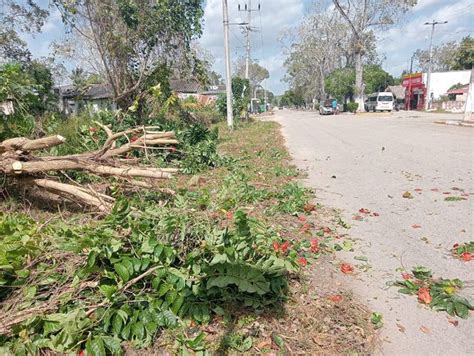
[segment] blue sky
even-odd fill
[[[417,48],[427,48],[429,44],[430,27],[422,25],[428,21],[436,20],[441,21],[448,21],[448,24],[437,26],[434,39],[434,45],[447,41],[458,40],[467,35],[474,36],[474,6],[472,0],[418,0],[418,5],[405,15],[400,23],[386,31],[378,33],[378,53],[385,58],[383,65],[384,69],[396,76],[409,67],[409,61],[412,54]],[[275,93],[282,94],[288,85],[281,80],[285,74],[284,61],[284,51],[282,45],[278,39],[283,30],[297,25],[305,15],[310,11],[313,0],[252,0],[252,8],[260,2],[261,8],[260,13],[253,13],[253,25],[259,27],[260,31],[252,34],[252,57],[270,71],[270,78],[266,86]],[[215,60],[214,69],[224,75],[223,51],[222,0],[207,0],[205,4],[204,27],[204,33],[199,41],[202,47],[210,51]],[[52,8],[50,17],[43,27],[43,33],[34,36],[24,36],[33,54],[38,57],[47,56],[50,51],[50,45],[53,40],[59,40],[63,35],[63,29],[60,14]],[[238,26],[232,26],[230,36],[232,61],[244,55],[244,37]],[[245,4],[246,0],[229,0],[230,22],[239,22],[245,19],[244,14],[237,11],[238,3]],[[45,5],[49,4],[47,0],[40,0]]]

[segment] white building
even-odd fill
[[[467,84],[470,82],[470,78],[471,70],[462,70],[460,71],[438,72],[431,73],[430,86],[430,93],[433,101],[439,99],[442,95],[446,95],[447,91],[454,85],[459,83],[462,84]],[[427,73],[423,73],[423,83],[427,83]]]

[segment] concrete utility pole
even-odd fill
[[[410,111],[411,109],[411,97],[412,93],[411,92],[411,78],[413,70],[413,63],[415,56],[415,54],[413,54],[411,58],[410,64],[409,75],[409,101],[407,107],[407,111]]]
[[[245,79],[249,79],[249,71],[251,51],[251,41],[250,34],[252,30],[251,23],[251,13],[255,11],[260,11],[260,3],[256,9],[252,9],[251,4],[251,0],[249,0],[248,5],[246,4],[244,5],[244,9],[241,9],[240,4],[238,6],[238,10],[241,11],[247,12],[247,23],[244,29],[246,37],[246,58],[245,75]]]
[[[427,92],[427,97],[425,101],[425,110],[431,109],[430,108],[431,104],[430,85],[432,66],[432,43],[435,27],[436,25],[441,24],[445,24],[449,21],[439,22],[433,20],[432,22],[427,22],[423,25],[431,25],[432,27],[430,39],[429,52],[429,66],[428,68],[426,88]]]
[[[233,129],[233,118],[232,95],[232,88],[231,65],[230,53],[229,38],[229,28],[228,7],[227,0],[222,0],[223,10],[224,41],[225,58],[226,70],[226,86],[227,108],[227,122],[229,129]]]
[[[473,98],[474,92],[473,94],[474,88],[474,64],[471,69],[471,73],[469,86],[468,90],[467,97],[463,119],[464,122],[473,123],[472,116],[472,110],[474,101]]]

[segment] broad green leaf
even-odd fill
[[[466,305],[462,304],[463,303],[456,302],[454,304],[456,315],[464,319],[467,319],[469,315],[469,310]]]
[[[126,266],[120,263],[116,263],[115,265],[114,263],[114,268],[117,274],[119,275],[123,282],[127,282],[130,278],[130,275],[128,270]]]

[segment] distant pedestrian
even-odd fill
[[[337,100],[335,99],[333,99],[331,103],[333,114],[333,115],[337,114]]]

